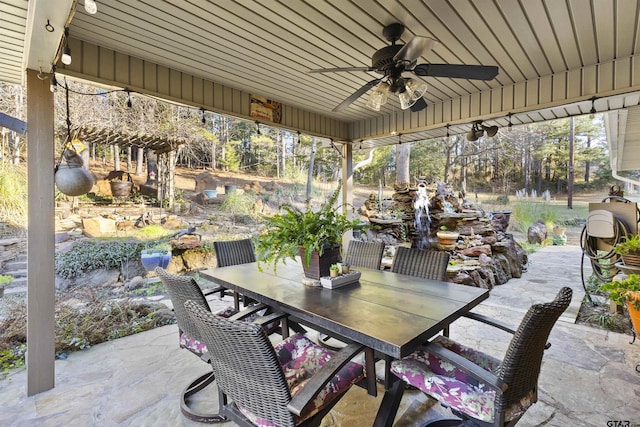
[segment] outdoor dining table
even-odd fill
[[[239,293],[289,315],[292,320],[341,340],[360,343],[370,349],[365,355],[367,372],[373,372],[374,354],[388,361],[406,356],[489,296],[489,290],[446,282],[426,279],[384,271],[358,268],[361,273],[359,281],[334,289],[303,285],[304,274],[299,260],[278,264],[275,272],[272,265],[249,263],[200,271],[201,277],[223,287]],[[368,394],[376,396],[375,375],[368,375]],[[390,387],[391,376],[386,362],[385,387]]]

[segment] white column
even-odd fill
[[[27,113],[28,123],[27,160],[28,174],[28,270],[27,295],[27,395],[33,395],[54,388],[54,370],[55,352],[54,335],[55,331],[54,310],[55,297],[54,238],[55,229],[54,208],[54,113],[53,95],[48,88],[51,81],[38,79],[38,71],[27,70],[27,88],[28,100]]]

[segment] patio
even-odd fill
[[[546,352],[539,384],[539,402],[528,411],[519,424],[523,426],[603,426],[613,419],[640,423],[640,402],[636,396],[640,385],[640,374],[634,369],[640,362],[640,344],[629,345],[630,336],[595,329],[574,323],[584,294],[580,282],[580,248],[575,246],[549,246],[530,256],[529,270],[524,275],[492,290],[490,298],[474,310],[517,325],[530,303],[551,299],[561,286],[571,286],[575,291],[571,306],[555,327],[551,336],[552,347]],[[178,348],[176,326],[171,325],[113,341],[70,355],[68,360],[56,360],[57,379],[55,388],[31,397],[26,396],[26,369],[15,372],[1,382],[0,404],[3,408],[0,424],[9,426],[56,425],[82,426],[91,425],[111,426],[122,425],[186,426],[199,425],[183,417],[179,409],[178,395],[188,380],[207,369],[196,357]],[[382,397],[372,398],[362,389],[354,387],[323,422],[323,426],[370,426]],[[450,336],[497,356],[503,355],[508,341],[508,335],[463,318],[452,325]],[[414,426],[445,411],[438,405],[431,405],[420,392],[406,393],[396,422],[396,426]],[[225,306],[232,301],[217,301],[216,305]],[[199,401],[198,405],[207,405],[208,401]],[[216,401],[212,390],[211,403]]]

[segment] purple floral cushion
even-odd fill
[[[332,353],[324,348],[314,343],[304,335],[298,333],[282,341],[274,347],[276,353],[288,384],[292,396],[296,395],[319,369],[332,357]],[[346,391],[356,382],[360,381],[364,376],[363,366],[354,362],[348,362],[317,396],[300,417],[295,417],[297,425],[317,413],[327,404]],[[255,425],[261,427],[278,427],[276,424],[254,415],[245,409],[240,408],[244,415]]]
[[[391,370],[398,377],[444,404],[473,418],[488,422],[492,422],[494,416],[496,393],[484,384],[471,377],[451,364],[432,355],[420,349],[403,359],[392,363]],[[491,372],[496,373],[501,362],[494,357],[459,344],[443,336],[440,336],[433,341],[443,346]],[[533,392],[531,394],[509,408],[506,412],[506,420],[510,421],[523,413],[527,408],[533,404]]]
[[[194,353],[200,356],[207,352],[207,348],[205,343],[198,340],[189,336],[185,331],[180,334],[180,339],[179,344],[181,348],[185,348]],[[239,312],[232,307],[228,307],[214,314],[227,318]]]

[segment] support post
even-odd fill
[[[31,396],[50,389],[54,387],[55,333],[54,307],[55,301],[55,277],[54,258],[55,248],[54,235],[55,231],[54,206],[54,109],[53,96],[49,88],[50,81],[38,79],[38,71],[28,69],[27,74],[27,88],[28,98],[27,115],[29,124],[27,149],[28,157],[28,225],[27,336],[27,352],[26,356],[27,374],[27,395]]]
[[[353,148],[351,143],[345,143],[342,144],[342,190],[342,205],[343,213],[349,215],[349,211],[353,206]],[[348,247],[348,242],[353,239],[353,232],[350,230],[343,235],[343,248],[345,251]]]

